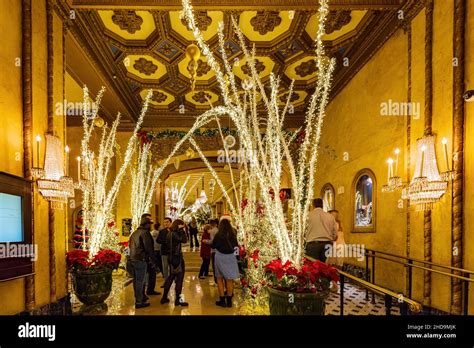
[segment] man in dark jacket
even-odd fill
[[[165,282],[169,274],[169,267],[168,262],[169,252],[167,244],[168,242],[168,237],[169,229],[172,223],[172,218],[166,217],[163,222],[163,228],[159,231],[157,239],[157,243],[160,244],[160,252],[162,260],[162,271]],[[160,287],[164,288],[164,284]]]
[[[144,291],[147,267],[147,262],[150,261],[153,265],[157,264],[154,252],[153,240],[150,232],[153,221],[152,222],[150,214],[144,214],[141,218],[140,225],[136,231],[134,231],[130,237],[129,244],[130,253],[129,260],[132,272],[135,297],[135,308],[141,308],[149,306],[150,304],[146,302]]]

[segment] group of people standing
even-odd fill
[[[182,245],[190,240],[192,247],[201,245],[200,254],[203,261],[199,273],[199,279],[206,279],[209,275],[209,267],[212,262],[214,278],[218,288],[219,298],[215,305],[226,307],[232,307],[233,288],[234,280],[239,278],[239,272],[237,260],[238,251],[237,234],[229,219],[224,217],[219,220],[213,220],[202,228],[203,232],[200,245],[197,236],[199,232],[195,218],[187,226],[182,219],[172,220],[168,217],[164,219],[162,229],[159,223],[154,224],[150,214],[145,214],[141,217],[140,226],[132,234],[129,241],[129,255],[127,263],[127,270],[133,277],[133,283],[135,298],[135,308],[149,307],[148,299],[150,295],[161,295],[161,292],[155,291],[157,272],[161,272],[165,280],[162,286],[163,294],[160,303],[165,304],[170,302],[168,297],[173,281],[175,285],[175,306],[189,306],[182,293],[183,284],[185,273],[185,262],[182,251]]]

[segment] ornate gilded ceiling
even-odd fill
[[[75,21],[73,33],[77,36],[85,36],[79,42],[87,41],[85,49],[101,50],[96,63],[102,65],[102,69],[110,74],[117,92],[128,101],[130,114],[137,115],[146,89],[151,88],[155,91],[151,113],[156,124],[161,124],[157,119],[173,117],[179,125],[179,119],[197,115],[212,104],[217,105],[220,101],[218,84],[214,73],[202,55],[198,61],[195,91],[192,91],[187,67],[189,60],[185,54],[186,47],[194,42],[192,33],[188,30],[179,10],[166,10],[149,8],[131,8],[134,2],[128,1],[126,7],[103,6],[103,8],[77,8],[80,21]],[[271,8],[244,10],[214,9],[207,11],[200,8],[196,11],[196,18],[199,26],[218,58],[217,25],[222,19],[225,24],[225,47],[227,55],[232,63],[234,73],[241,81],[249,76],[249,69],[231,25],[231,15],[236,19],[249,45],[255,44],[257,57],[256,68],[262,78],[267,79],[272,72],[282,78],[280,101],[284,104],[291,79],[295,80],[295,93],[292,97],[292,104],[297,114],[302,112],[317,78],[317,70],[314,59],[313,42],[317,27],[318,17],[315,5],[313,9],[295,10],[288,9],[276,10]],[[346,82],[342,81],[350,70],[360,69],[361,62],[350,60],[361,56],[359,50],[366,49],[377,38],[374,34],[378,30],[381,36],[385,30],[382,26],[392,20],[397,8],[392,4],[374,9],[369,6],[331,10],[327,22],[325,40],[328,55],[336,57],[338,64],[334,80],[335,91]],[[343,58],[348,58],[349,66],[343,66]]]

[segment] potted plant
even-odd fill
[[[307,259],[303,259],[302,265],[299,269],[290,261],[282,262],[281,259],[276,259],[264,266],[267,290],[269,294],[270,315],[324,315],[325,311],[325,300],[329,294],[331,282],[339,279],[336,268],[328,265],[317,260],[311,261]]]
[[[96,305],[104,303],[110,294],[112,286],[112,271],[118,268],[121,258],[121,254],[111,250],[107,249],[100,250],[96,255],[90,258],[89,251],[78,249],[67,252],[66,257],[67,267],[72,276],[73,286],[74,291],[79,300],[86,305]]]

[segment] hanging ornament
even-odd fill
[[[200,57],[200,52],[199,47],[194,44],[190,44],[186,49],[186,57],[190,60],[187,66],[187,68],[190,78],[192,91],[194,91],[195,87],[198,65],[198,61]]]
[[[103,127],[105,123],[104,119],[99,116],[96,116],[94,120],[94,125],[99,128],[102,128]]]
[[[195,154],[194,150],[193,149],[189,147],[186,151],[185,154],[188,159],[193,158]]]

